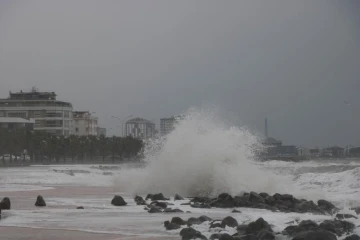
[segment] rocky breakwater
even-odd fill
[[[203,232],[197,231],[193,226],[203,224],[205,221],[209,227],[209,232],[212,233],[209,239],[214,240],[270,240],[278,239],[305,240],[335,240],[339,239],[352,240],[359,240],[360,238],[358,235],[352,233],[355,228],[354,224],[349,222],[336,219],[332,220],[327,220],[317,223],[311,220],[306,220],[302,221],[296,225],[290,225],[280,232],[275,232],[270,224],[262,218],[256,220],[247,224],[239,224],[237,220],[234,217],[228,216],[221,220],[213,220],[205,215],[198,218],[190,218],[186,221],[179,217],[174,217],[169,221],[164,221],[164,227],[168,230],[172,230],[181,229],[179,233],[182,240],[201,239],[208,239]],[[235,229],[235,233],[230,235],[225,229],[229,230],[229,228]]]
[[[332,203],[325,200],[319,200],[316,205],[313,201],[309,201],[305,199],[298,199],[289,194],[281,194],[277,193],[273,195],[270,195],[266,193],[261,193],[251,192],[249,193],[245,193],[241,195],[236,196],[232,196],[226,193],[222,193],[216,198],[197,197],[193,198],[190,202],[190,206],[196,208],[209,208],[213,207],[222,208],[228,208],[241,207],[252,208],[265,209],[273,211],[288,212],[306,213],[321,214],[326,214],[331,215],[338,211],[338,210]]]

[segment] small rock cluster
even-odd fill
[[[289,194],[279,194],[277,193],[272,196],[266,193],[261,193],[251,192],[249,193],[245,193],[241,196],[232,196],[226,193],[222,193],[216,198],[194,197],[190,202],[191,207],[198,208],[212,208],[210,207],[226,208],[243,207],[252,208],[265,209],[273,211],[290,212],[306,213],[321,214],[332,214],[338,210],[333,204],[325,200],[320,200],[316,203],[303,199],[297,199]]]
[[[261,218],[260,218],[255,221],[248,224],[238,224],[237,220],[230,216],[226,217],[222,220],[213,220],[205,215],[198,218],[190,218],[186,221],[178,217],[174,217],[169,221],[165,221],[164,225],[167,230],[181,229],[183,226],[187,226],[180,231],[181,240],[200,239],[208,239],[203,235],[192,227],[192,225],[201,224],[206,221],[210,221],[210,228],[224,228],[229,227],[236,228],[237,232],[232,235],[225,233],[215,233],[210,236],[209,240],[272,240],[276,239],[276,236],[280,234],[287,236],[293,240],[337,240],[337,238],[346,235],[351,234],[355,228],[355,225],[349,222],[337,219],[333,220],[326,220],[318,224],[310,220],[301,221],[298,225],[287,226],[281,233],[275,233],[268,222]],[[360,240],[358,235],[353,234],[345,238],[345,240]]]
[[[336,219],[334,220],[326,220],[318,224],[313,221],[309,220],[301,221],[296,227],[295,225],[286,227],[282,233],[291,237],[293,240],[312,239],[336,240],[337,238],[336,236],[340,237],[341,236],[352,233],[355,228],[355,224],[345,221]],[[355,239],[355,234],[351,237]]]

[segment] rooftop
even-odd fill
[[[0,123],[34,123],[34,120],[28,120],[23,118],[13,117],[0,117]]]
[[[55,92],[38,92],[34,87],[31,91],[27,92],[23,92],[22,89],[20,92],[16,92],[12,93],[10,90],[8,99],[13,100],[19,100],[17,99],[26,100],[56,100],[56,96]]]
[[[148,120],[141,118],[135,118],[131,119],[125,122],[128,123],[143,123],[150,124],[154,124],[154,123]]]

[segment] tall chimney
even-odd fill
[[[268,131],[267,118],[265,118],[265,138],[268,138]]]

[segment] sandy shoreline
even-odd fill
[[[0,239],[3,240],[80,240],[84,239],[89,240],[134,240],[138,239],[147,240],[161,240],[176,239],[178,238],[166,237],[153,237],[131,236],[126,236],[114,234],[92,233],[74,230],[69,230],[47,229],[30,228],[20,227],[0,227]]]
[[[94,233],[78,230],[58,229],[31,227],[23,227],[1,226],[1,218],[0,221],[0,240],[21,240],[25,239],[36,240],[83,240],[133,240],[137,239],[150,240],[161,239],[159,240],[178,239],[171,236],[155,236],[157,237],[138,235],[125,235],[109,233]],[[105,199],[110,202],[115,193],[113,187],[95,187],[61,186],[51,186],[53,189],[30,191],[22,191],[0,192],[0,198],[7,197],[11,198],[12,210],[8,211],[3,209],[3,218],[14,210],[21,210],[30,211],[40,209],[34,206],[35,200],[38,195],[44,196],[45,200],[48,198],[66,198],[77,199],[96,198]],[[75,209],[77,205],[53,205],[49,204],[46,209]]]

